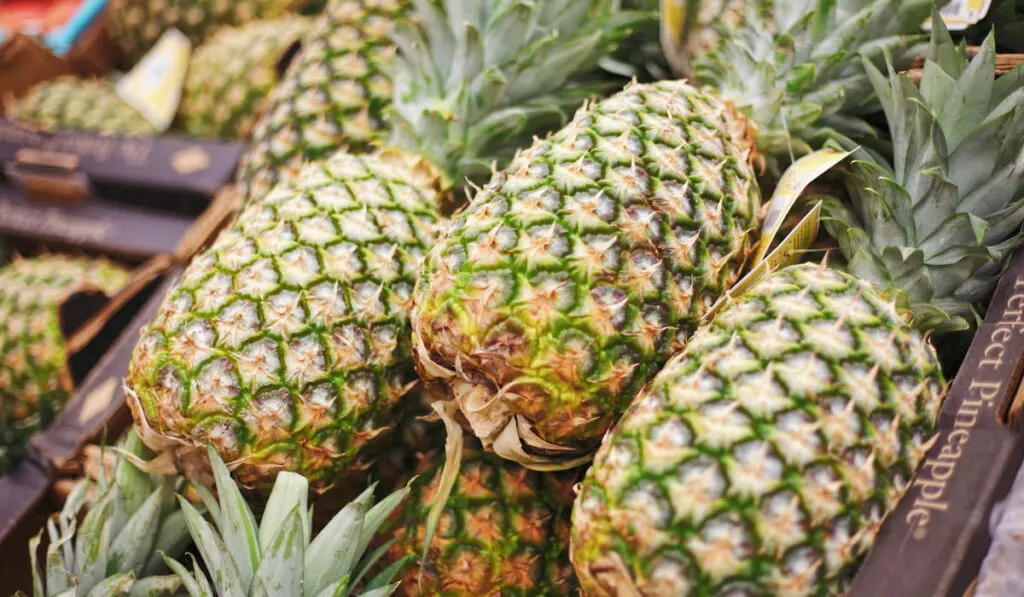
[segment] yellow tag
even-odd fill
[[[812,153],[794,162],[783,174],[777,185],[769,204],[769,208],[762,225],[760,240],[752,262],[755,266],[763,259],[783,222],[804,189],[813,181],[850,155],[852,151],[842,152],[829,149],[823,149]]]
[[[191,44],[187,37],[175,28],[165,32],[156,44],[133,69],[117,82],[117,91],[124,101],[137,111],[158,130],[162,132],[169,128],[177,111],[191,53]]]
[[[703,318],[705,322],[710,321],[719,310],[733,298],[741,296],[767,275],[772,272],[783,268],[795,261],[799,253],[809,248],[819,233],[822,204],[820,200],[801,220],[797,225],[786,237],[775,250],[770,253],[765,259],[759,261],[752,270],[724,294],[719,300],[715,302]]]
[[[964,30],[984,19],[991,6],[992,0],[950,0],[939,12],[947,28],[952,31]],[[930,17],[923,25],[924,30],[931,30],[931,20]]]
[[[104,382],[85,397],[84,403],[78,415],[78,424],[84,424],[90,421],[98,414],[102,412],[111,404],[117,384],[115,378],[111,377]]]

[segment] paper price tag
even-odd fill
[[[175,28],[164,33],[157,43],[132,70],[118,81],[116,89],[124,101],[139,112],[156,128],[162,132],[169,128],[177,111],[187,71],[191,50],[191,44],[187,37]]]

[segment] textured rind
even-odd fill
[[[445,453],[435,448],[436,443],[419,453],[413,471],[418,477],[405,504],[388,524],[388,536],[396,541],[384,557],[385,565],[408,556],[409,561],[399,574],[400,586],[395,594],[404,596],[477,597],[496,595],[511,597],[549,597],[574,594],[578,587],[568,556],[569,527],[574,485],[582,478],[582,469],[554,474],[540,474],[481,450],[479,444],[468,437],[458,478],[438,525],[422,577],[419,573],[425,538],[425,520],[437,490]],[[430,426],[426,425],[428,431],[419,430],[419,440],[426,439]]]
[[[136,399],[131,403],[144,440],[156,450],[174,449],[187,460],[190,449],[212,443],[243,483],[262,484],[282,470],[300,472],[317,485],[327,485],[337,473],[359,460],[361,447],[391,425],[390,411],[415,378],[410,359],[408,312],[419,261],[431,244],[439,218],[436,206],[436,174],[428,165],[394,152],[361,157],[341,154],[304,170],[296,187],[281,184],[261,201],[249,204],[232,226],[189,266],[162,305],[155,320],[145,328],[133,357],[128,384]],[[186,470],[202,462],[178,462]]]
[[[93,131],[99,134],[149,136],[157,134],[157,130],[140,114],[123,101],[109,81],[104,79],[79,79],[69,75],[49,81],[39,83],[24,96],[13,102],[7,109],[7,116],[13,120],[27,126],[47,132],[53,132],[64,129]]]
[[[736,594],[839,595],[874,539],[881,522],[903,494],[931,442],[945,386],[934,350],[891,304],[866,283],[825,267],[810,264],[789,267],[765,280],[696,333],[684,352],[656,376],[604,441],[574,504],[572,558],[585,592],[593,596],[616,595],[615,586],[630,586],[645,596]]]
[[[0,442],[16,441],[17,429],[30,429],[46,424],[46,419],[63,406],[73,388],[59,315],[60,307],[66,299],[77,292],[101,292],[109,296],[118,292],[129,281],[129,272],[121,266],[102,259],[78,258],[53,255],[35,258],[17,259],[0,270],[0,436]]]
[[[299,16],[288,16],[277,20],[252,22],[240,27],[221,29],[194,52],[190,62],[180,110],[185,129],[191,136],[230,139],[249,139],[258,119],[269,104],[267,96],[279,81],[278,65],[284,53],[294,43],[300,41],[313,24],[312,19]]]
[[[427,258],[416,294],[414,332],[423,349],[417,352],[417,368],[426,380],[436,379],[488,405],[461,409],[486,446],[513,415],[526,420],[541,440],[582,452],[591,451],[641,387],[679,347],[711,304],[736,281],[751,244],[749,237],[760,221],[760,195],[750,163],[752,130],[731,106],[680,81],[630,86],[608,99],[580,110],[568,127],[525,150],[475,196]]]
[[[251,147],[243,156],[239,172],[239,181],[245,197],[257,197],[266,193],[284,176],[294,176],[304,163],[325,158],[344,144],[351,149],[364,149],[384,131],[384,112],[391,102],[392,84],[386,69],[396,54],[390,36],[395,21],[408,11],[410,4],[407,0],[332,0],[304,40],[301,52],[281,81],[268,95],[268,110],[256,125]]]
[[[282,15],[299,5],[308,3],[292,0],[110,0],[107,9],[110,31],[129,64],[136,64],[167,30],[174,28],[183,33],[192,43],[195,48],[221,27],[241,25],[257,19],[271,19]]]

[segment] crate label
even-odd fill
[[[157,43],[132,70],[118,81],[116,88],[119,95],[161,132],[168,130],[178,109],[191,53],[191,44],[187,37],[175,28],[164,33]]]
[[[990,9],[992,0],[952,0],[939,10],[947,29],[954,31],[964,30],[984,19]],[[922,25],[925,30],[931,30],[931,20],[930,18]]]

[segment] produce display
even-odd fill
[[[113,466],[83,477],[30,544],[34,595],[458,597],[841,595],[855,589],[865,562],[885,551],[921,478],[947,452],[952,382],[964,385],[963,348],[1003,302],[1024,241],[1024,64],[1001,51],[1019,46],[1017,0],[993,1],[966,31],[948,31],[939,1],[549,0],[328,0],[326,4],[275,0],[110,0],[110,27],[131,62],[169,29],[179,28],[194,45],[172,135],[250,141],[234,174],[239,206],[153,298],[122,349],[115,383],[131,426],[111,450]],[[75,292],[115,293],[130,280],[127,270],[104,259],[52,256],[17,260],[0,270],[0,421],[4,454],[16,455],[72,392],[60,305]],[[43,130],[81,129],[103,134],[162,135],[118,96],[109,80],[54,79],[8,104],[8,116]],[[986,535],[971,526],[971,545],[994,545],[975,589],[994,597],[1013,588],[1004,571],[1018,569],[1020,483]],[[78,462],[45,462],[45,450],[28,458],[49,476]],[[1011,425],[995,415],[976,425],[990,431]],[[1007,422],[1024,407],[1013,397]],[[175,155],[184,169],[202,160]]]

